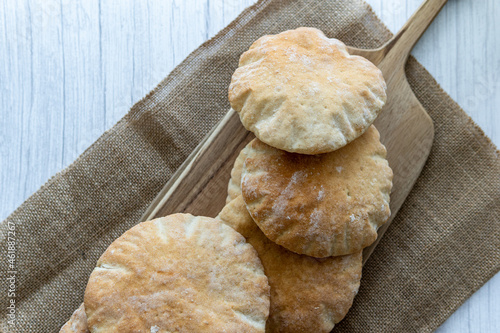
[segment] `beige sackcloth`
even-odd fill
[[[16,328],[9,327],[6,316],[9,299],[6,292],[0,293],[1,318],[0,327],[6,331],[33,332],[56,332],[81,303],[87,280],[98,258],[112,241],[134,225],[176,169],[229,108],[227,93],[231,75],[237,66],[239,57],[258,37],[302,26],[312,26],[355,47],[375,48],[390,38],[391,34],[373,13],[368,5],[360,0],[263,0],[246,10],[231,24],[188,56],[155,90],[132,107],[129,113],[111,129],[105,133],[70,166],[52,178],[2,223],[0,245],[3,255],[8,252],[7,229],[15,224],[17,260]],[[498,151],[482,131],[440,87],[432,76],[411,56],[405,69],[414,93],[435,122],[435,139],[429,159],[418,181],[364,269],[360,290],[348,315],[334,330],[338,332],[428,332],[434,330],[472,294],[500,269],[500,163]],[[1,265],[2,283],[6,285],[7,265]]]

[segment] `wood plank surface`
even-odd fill
[[[194,49],[234,19],[252,0],[170,0],[162,1],[74,0],[28,0],[20,1],[0,0],[0,113],[0,186],[2,193],[0,204],[0,218],[3,219],[51,176],[69,164],[105,131],[123,116],[133,103],[145,95]],[[500,113],[497,109],[500,104],[500,2],[496,0],[450,0],[436,20],[416,46],[412,53],[431,73],[443,87],[483,129],[493,142],[500,146]],[[500,332],[500,275],[499,273],[465,303],[438,331],[443,332]],[[421,0],[368,0],[384,23],[395,33],[419,5]]]

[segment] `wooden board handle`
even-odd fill
[[[413,47],[423,34],[445,4],[448,0],[426,0],[409,19],[393,38],[380,47],[375,49],[361,49],[348,46],[348,50],[351,55],[359,55],[365,57],[377,66],[388,57],[390,62],[388,67],[395,71],[403,68]]]
[[[446,4],[447,0],[425,0],[417,10],[409,19],[393,38],[389,41],[381,48],[386,59],[390,61],[391,64],[394,68],[403,67],[408,59],[410,53],[414,46],[443,7]]]

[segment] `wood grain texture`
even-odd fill
[[[219,123],[193,151],[175,173],[141,217],[140,221],[146,221],[178,212],[190,213],[196,215],[215,217],[225,205],[227,194],[226,190],[233,164],[239,153],[255,136],[244,129],[235,110],[230,110]]]
[[[2,193],[0,204],[0,219],[4,218],[45,182],[48,178],[68,165],[105,131],[124,115],[132,104],[148,92],[194,49],[233,19],[254,0],[168,0],[164,1],[70,0],[30,0],[18,1],[0,0],[0,113],[0,186]],[[443,87],[483,129],[493,142],[500,146],[500,113],[497,109],[500,104],[500,31],[499,27],[500,3],[496,0],[450,0],[414,49],[412,53],[431,73]],[[500,332],[500,275],[499,273],[465,303],[438,331],[443,332]],[[421,0],[367,0],[391,31],[396,32],[420,4]]]

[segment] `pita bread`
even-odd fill
[[[378,227],[385,223],[390,216],[389,197],[392,186],[392,172],[386,159],[386,148],[380,143],[378,131],[372,125],[363,135],[345,147],[330,153],[318,155],[306,155],[289,153],[272,147],[258,140],[251,141],[243,168],[241,185],[243,198],[252,217],[260,228],[269,239],[291,251],[316,257],[323,257],[344,255],[358,252],[375,241]]]
[[[271,288],[271,299],[270,312],[266,327],[266,332],[330,332],[334,325],[342,320],[351,306],[360,284],[362,264],[362,256],[361,251],[351,255],[321,259],[314,258],[294,253],[270,241],[262,232],[251,218],[240,195],[225,206],[217,218],[240,232],[257,251],[261,260]]]
[[[231,176],[230,180],[228,184],[228,195],[226,199],[226,204],[228,203],[240,195],[241,195],[241,175],[243,167],[244,162],[246,158],[246,154],[248,145],[241,150],[239,154],[234,163],[233,167],[231,171]]]
[[[70,318],[61,329],[59,333],[89,333],[85,311],[83,302],[80,307],[74,312]]]
[[[327,38],[320,30],[313,28],[299,28],[272,35],[261,37],[240,57],[239,66],[234,73],[229,88],[229,100],[232,107],[239,115],[244,127],[255,134],[257,138],[271,146],[290,152],[306,154],[317,154],[329,152],[339,149],[363,134],[377,117],[386,101],[386,84],[380,70],[364,57],[349,55],[346,46],[339,40]]]
[[[90,277],[85,293],[85,307],[89,328],[93,332],[264,332],[269,309],[269,285],[256,252],[241,235],[226,225],[209,217],[196,217],[189,214],[174,214],[169,216],[138,224],[112,243],[101,257]]]

